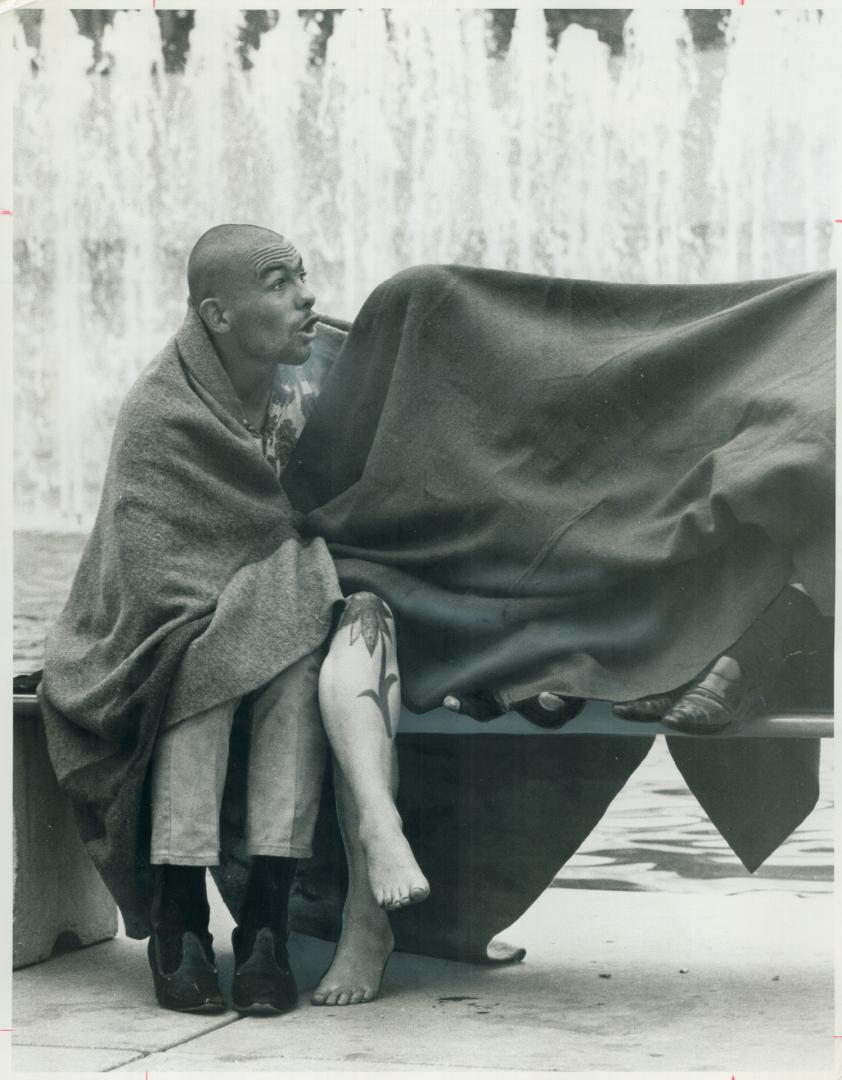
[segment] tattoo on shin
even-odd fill
[[[387,673],[387,643],[393,641],[389,622],[390,610],[382,600],[372,594],[362,594],[349,597],[337,628],[348,626],[351,645],[361,636],[372,657],[379,642],[381,646],[380,668],[377,688],[364,690],[357,697],[369,697],[378,708],[382,717],[387,735],[390,739],[393,734],[389,714],[388,693],[392,685],[399,680],[395,673]]]

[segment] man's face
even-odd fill
[[[306,283],[306,274],[301,256],[291,243],[279,237],[276,242],[269,241],[244,254],[240,272],[222,301],[229,323],[229,331],[240,350],[256,361],[264,360],[268,363],[292,365],[301,365],[308,359],[315,334],[316,319],[312,310],[316,298]]]

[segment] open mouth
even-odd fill
[[[318,321],[318,316],[314,314],[304,321],[299,331],[306,333],[315,333],[316,325]]]

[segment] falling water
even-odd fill
[[[711,271],[719,278],[760,277],[827,265],[832,208],[833,136],[825,110],[838,94],[836,40],[830,12],[784,9],[771,18],[753,7],[735,9],[728,26],[725,76],[722,86],[711,173]]]
[[[511,135],[512,151],[510,155],[512,216],[514,228],[511,264],[515,270],[548,272],[542,225],[549,220],[542,204],[553,185],[552,167],[559,165],[554,154],[546,155],[545,149],[554,104],[550,95],[550,50],[542,9],[529,8],[519,11],[512,36],[508,59],[508,76],[503,114]],[[523,116],[524,103],[528,103],[530,116]]]
[[[610,212],[612,193],[611,180],[612,126],[615,86],[609,68],[609,48],[598,40],[596,32],[572,24],[562,34],[551,63],[552,99],[556,102],[547,141],[565,147],[564,167],[552,175],[546,194],[548,200],[546,221],[551,271],[562,276],[596,278],[605,274],[605,266],[617,264],[620,247],[617,237],[618,214]]]
[[[360,284],[376,278],[378,269],[389,263],[390,241],[399,159],[395,144],[397,71],[396,59],[388,44],[387,27],[381,12],[371,9],[347,13],[337,22],[326,58],[320,107],[317,116],[317,136],[322,144],[336,149],[325,158],[330,172],[319,192],[323,226],[337,268],[345,268],[339,302],[346,313],[358,304]]]
[[[687,248],[691,238],[688,214],[689,206],[685,172],[689,167],[690,108],[697,88],[697,73],[688,24],[680,9],[656,10],[645,9],[632,12],[625,26],[627,57],[617,80],[617,104],[614,112],[618,149],[616,166],[621,179],[619,195],[624,209],[620,220],[633,226],[626,230],[627,251],[623,260],[628,276],[637,276],[638,265],[646,281],[686,281],[693,264]]]
[[[294,11],[281,11],[277,25],[262,36],[260,48],[253,55],[253,68],[247,80],[240,80],[246,92],[237,122],[243,138],[242,157],[229,164],[235,168],[234,181],[243,201],[237,219],[264,221],[281,230],[300,216],[298,201],[305,184],[309,162],[300,151],[314,120],[307,113],[311,109],[313,76],[308,64],[311,43],[309,34]],[[222,220],[221,216],[208,215],[208,220]],[[248,160],[248,172],[241,168]]]
[[[594,32],[571,24],[552,48],[540,10],[518,10],[509,51],[501,59],[490,50],[488,14],[481,10],[346,11],[337,15],[323,64],[313,63],[312,30],[294,12],[283,12],[243,70],[239,55],[240,13],[224,9],[197,12],[184,75],[164,74],[158,20],[151,10],[119,12],[103,43],[109,74],[92,73],[93,52],[67,10],[45,8],[38,57],[18,37],[16,113],[16,496],[19,525],[84,528],[94,512],[116,410],[132,379],[178,325],[184,306],[186,252],[201,231],[222,220],[256,221],[289,233],[304,251],[322,310],[349,318],[378,280],[413,262],[458,261],[561,275],[635,281],[695,281],[783,275],[830,265],[832,145],[821,103],[832,101],[837,69],[828,14],[745,5],[731,12],[725,49],[697,53],[682,12],[672,9],[634,11],[627,21],[625,57],[613,58]]]
[[[42,29],[39,77],[30,100],[27,86],[17,96],[17,129],[34,124],[21,140],[30,158],[29,173],[18,156],[17,169],[40,187],[28,187],[21,230],[27,231],[27,221],[37,219],[37,226],[28,236],[26,264],[17,279],[16,330],[17,392],[30,393],[23,415],[17,415],[16,473],[30,489],[39,508],[46,502],[61,520],[77,520],[85,503],[84,478],[88,387],[93,373],[82,352],[90,298],[83,236],[77,222],[87,219],[91,194],[87,181],[89,162],[77,150],[90,128],[93,85],[83,74],[92,64],[92,43],[78,34],[70,10],[54,10]],[[50,200],[39,198],[36,192],[50,191]],[[80,402],[80,407],[68,409],[67,402]],[[68,85],[74,86],[74,95],[65,92]]]
[[[499,261],[506,257],[494,226],[494,196],[501,194],[502,171],[488,158],[499,146],[500,134],[493,130],[494,110],[485,38],[487,27],[483,13],[451,11],[395,12],[391,15],[394,40],[393,49],[397,62],[397,114],[392,120],[397,133],[399,193],[394,223],[400,262],[481,261],[488,256],[482,245],[483,221],[489,226],[489,240]]]

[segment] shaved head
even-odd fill
[[[306,281],[307,276],[301,256],[292,243],[272,230],[248,224],[223,224],[210,229],[200,237],[189,256],[187,274],[191,304],[200,317],[223,364],[233,380],[243,379],[248,371],[261,373],[279,364],[300,365],[308,359],[318,317],[313,314],[315,297]]]
[[[198,312],[201,308],[202,302],[208,298],[227,297],[245,285],[260,279],[263,274],[276,265],[300,265],[301,257],[291,242],[272,230],[248,224],[223,224],[210,229],[200,237],[189,256],[187,274],[190,299]]]

